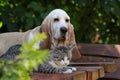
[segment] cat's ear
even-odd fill
[[[68,48],[70,50],[72,50],[75,46],[75,44],[71,44],[73,45],[69,45]]]

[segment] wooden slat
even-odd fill
[[[111,73],[117,71],[118,68],[116,63],[114,62],[109,63],[111,64],[103,64],[103,66],[105,70],[105,72],[110,72]]]
[[[99,78],[101,78],[105,76],[105,72],[103,67],[97,71],[99,71]]]
[[[80,74],[73,76],[74,77],[69,80],[81,80],[79,79],[83,80],[87,80],[87,76],[86,78],[87,74],[85,71],[85,74]],[[66,80],[66,79],[65,78],[65,80]]]
[[[104,68],[100,66],[91,66],[93,67],[89,66],[84,66],[80,67],[79,65],[78,69],[84,71],[88,72],[87,73],[87,80],[98,80],[96,79],[100,78],[104,76]]]
[[[77,44],[80,51],[82,55],[93,55],[106,57],[115,58],[120,58],[120,45],[114,45],[100,44]]]
[[[80,58],[79,62],[110,62],[114,61],[114,59],[105,57],[93,56],[81,56],[81,60]]]
[[[115,60],[115,61],[117,65],[117,70],[114,72],[110,73],[106,73],[104,79],[104,80],[107,79],[120,80],[120,60],[118,59]],[[103,80],[102,78],[101,80]]]
[[[82,80],[86,80],[86,75],[87,75],[85,71],[79,71],[69,74],[49,74],[37,73],[33,73],[29,75],[31,76],[33,80],[77,80],[81,79]]]
[[[86,61],[81,60],[81,61],[74,63],[76,62],[71,62],[70,65],[75,66],[85,66],[83,67],[88,66],[92,66],[90,67],[95,66],[103,66],[106,73],[107,72],[115,72],[117,70],[117,66],[115,62],[116,61],[108,61],[110,62],[106,61],[108,62],[104,61],[95,61],[95,59],[93,57],[94,62],[91,62],[93,61],[88,59],[87,61],[85,60]]]

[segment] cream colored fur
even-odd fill
[[[32,30],[29,30],[25,32],[16,32],[4,33],[0,34],[0,55],[4,54],[9,48],[10,47],[13,45],[18,44],[22,44],[24,42],[28,43],[29,41],[29,36],[31,32],[34,36],[37,32],[38,33],[40,26],[37,27]]]

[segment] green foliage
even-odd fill
[[[6,61],[0,61],[0,80],[31,80],[30,76],[28,75],[34,70],[32,69],[37,69],[38,64],[42,64],[43,62],[44,61],[48,58],[49,54],[48,55],[48,50],[38,50],[38,48],[34,47],[33,47],[35,43],[43,41],[43,39],[47,38],[46,37],[44,33],[41,34],[36,36],[35,37],[33,40],[31,40],[29,44],[25,44],[24,42],[21,48],[22,54],[18,55],[17,58],[18,62],[16,63],[12,62],[14,61],[10,61],[4,62]]]
[[[52,10],[56,8],[60,8],[65,10],[70,16],[71,18],[71,22],[74,26],[75,30],[75,34],[76,40],[77,42],[92,43],[120,43],[120,35],[119,37],[120,31],[120,0],[68,0],[46,0],[48,1],[42,0],[26,0],[22,1],[14,0],[0,0],[0,22],[2,22],[2,25],[0,25],[2,27],[0,30],[0,32],[17,31],[25,31],[29,29],[33,28],[41,24],[41,23],[47,14]],[[100,36],[96,41],[95,39],[95,35],[96,35],[99,34]]]

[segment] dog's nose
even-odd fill
[[[67,28],[65,27],[61,27],[60,30],[62,33],[66,33],[67,32]]]

